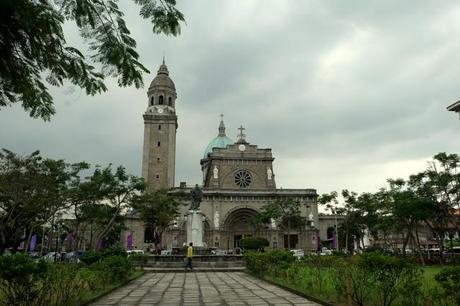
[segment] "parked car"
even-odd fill
[[[172,255],[172,250],[161,250],[161,255],[165,256],[170,255]]]
[[[329,248],[323,247],[321,251],[320,255],[324,256],[327,255],[332,255],[332,250],[327,249]]]
[[[61,259],[61,254],[58,252],[49,252],[39,259],[44,260],[49,262],[60,261]]]
[[[132,254],[144,254],[144,250],[136,249],[132,249],[134,250],[128,250],[126,251],[128,255],[128,256]]]
[[[433,254],[440,254],[440,248],[430,248],[429,250],[428,248],[428,253]]]
[[[66,253],[64,256],[64,260],[70,262],[76,262],[76,263],[80,262],[80,259],[84,256],[84,252],[82,251],[73,251]]]
[[[298,259],[302,258],[302,256],[303,258],[305,254],[303,250],[299,249],[293,249],[295,250],[290,250],[294,257],[296,257]]]
[[[456,246],[450,249],[445,250],[444,253],[445,254],[460,254],[460,246]]]
[[[37,259],[39,259],[41,256],[40,252],[29,252],[28,255],[30,257],[34,260]]]

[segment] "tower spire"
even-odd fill
[[[224,115],[222,114],[220,115],[221,119],[219,126],[219,132],[218,136],[226,136],[225,131],[225,125],[223,121],[223,119]]]

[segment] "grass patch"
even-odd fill
[[[131,276],[124,282],[118,283],[114,283],[109,285],[105,288],[102,289],[102,288],[95,291],[85,292],[82,297],[81,301],[81,305],[87,305],[97,300],[115,290],[142,276],[145,272],[142,270],[134,270]]]
[[[302,296],[312,299],[316,302],[326,305],[332,305],[343,306],[348,305],[348,301],[338,293],[334,285],[333,276],[330,269],[326,268],[318,268],[313,278],[311,271],[301,269],[297,270],[295,275],[289,276],[289,273],[275,276],[268,274],[259,275],[247,270],[247,273],[285,288],[288,288]],[[440,305],[440,297],[435,294],[442,294],[442,288],[436,281],[434,277],[444,268],[449,266],[427,266],[421,268],[423,272],[421,283],[422,305]],[[408,306],[399,295],[392,304],[394,306]],[[442,303],[443,306],[455,306],[455,303],[443,300]],[[375,291],[370,295],[375,296]]]

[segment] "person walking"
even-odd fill
[[[191,270],[193,269],[192,265],[193,249],[193,244],[191,241],[187,249],[187,264],[186,268],[187,268]]]

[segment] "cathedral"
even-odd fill
[[[271,248],[288,248],[288,236],[283,224],[278,224],[274,220],[263,229],[255,229],[251,223],[251,218],[259,212],[264,205],[281,199],[292,198],[301,202],[302,215],[309,220],[304,228],[291,229],[290,244],[292,249],[302,249],[307,252],[316,250],[318,246],[318,209],[316,201],[317,194],[315,189],[288,189],[276,187],[276,173],[271,148],[261,148],[246,141],[245,129],[241,125],[236,142],[227,136],[223,115],[216,131],[218,135],[207,144],[203,143],[203,155],[200,162],[202,173],[202,200],[200,208],[204,216],[204,235],[203,240],[207,246],[225,250],[232,250],[238,246],[240,239],[251,236],[265,237],[269,242]],[[146,182],[148,190],[167,189],[172,193],[179,192],[189,193],[194,186],[187,186],[186,182],[175,187],[176,133],[178,129],[178,117],[175,110],[177,96],[175,86],[164,60],[147,91],[147,107],[144,115],[144,134],[142,168],[142,175]],[[144,224],[135,213],[127,216],[127,229],[121,237],[125,243],[128,235],[138,249],[145,249],[152,245],[145,233]],[[181,216],[173,222],[163,238],[162,247],[166,249],[181,245],[186,242],[185,217],[190,205],[182,207]]]

